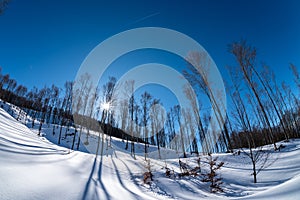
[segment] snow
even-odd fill
[[[200,177],[169,178],[165,177],[163,168],[167,163],[168,167],[176,172],[180,172],[178,165],[178,159],[164,159],[160,160],[155,157],[156,148],[152,147],[151,167],[154,174],[154,180],[150,185],[142,183],[142,175],[146,171],[142,144],[136,144],[137,155],[135,160],[130,154],[130,142],[128,151],[124,150],[125,144],[122,140],[113,138],[111,147],[106,148],[106,140],[104,151],[105,157],[97,156],[93,154],[97,145],[97,137],[92,135],[87,146],[81,144],[78,152],[69,149],[72,142],[72,135],[62,140],[61,146],[56,145],[59,128],[55,129],[57,134],[52,134],[52,125],[43,125],[43,137],[37,136],[37,126],[32,129],[26,127],[23,120],[17,121],[11,115],[17,114],[18,110],[10,105],[0,109],[0,200],[17,199],[28,199],[32,200],[43,199],[160,199],[269,199],[273,198],[280,199],[299,199],[300,191],[300,138],[281,143],[286,146],[279,152],[270,152],[269,166],[258,175],[258,184],[253,184],[252,169],[250,161],[243,153],[239,155],[225,154],[214,154],[213,157],[218,156],[218,162],[223,161],[224,165],[219,172],[223,180],[224,193],[210,194],[209,189],[209,183],[202,182]],[[197,166],[196,157],[190,157],[182,160],[192,166]],[[173,156],[178,154],[170,150],[165,150],[162,154],[164,158],[169,155]],[[204,155],[201,159],[201,166],[203,171],[208,170]],[[9,115],[6,111],[8,107],[12,110]],[[63,137],[67,129],[63,128]],[[82,142],[84,142],[85,135],[83,134]],[[32,119],[29,118],[28,127]],[[69,132],[74,131],[70,128]]]

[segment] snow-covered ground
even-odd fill
[[[54,145],[57,141],[58,128],[53,136],[52,131],[52,125],[44,125],[42,130],[44,137],[37,136],[37,130],[27,128],[24,124],[10,116],[6,111],[0,108],[0,200],[13,199],[93,199],[173,199],[281,199],[299,199],[300,193],[300,140],[291,140],[287,143],[282,142],[286,147],[279,152],[271,151],[267,168],[260,172],[257,185],[253,183],[252,168],[250,161],[243,153],[239,155],[225,154],[214,154],[213,157],[219,156],[218,161],[224,161],[224,165],[219,172],[223,180],[222,188],[224,189],[224,193],[210,194],[209,189],[209,184],[201,181],[201,177],[167,178],[163,168],[165,164],[176,172],[180,172],[178,165],[178,159],[151,159],[151,164],[154,175],[154,181],[149,185],[143,183],[142,176],[146,170],[143,155],[143,144],[136,144],[137,155],[135,160],[129,153],[124,150],[125,143],[118,139],[112,139],[112,146],[107,149],[105,144],[105,156],[101,157],[92,154],[97,144],[97,137],[89,137],[89,145],[80,145],[79,151],[70,151],[72,137],[70,136],[62,140],[61,146]],[[190,157],[182,161],[196,167],[196,157]],[[201,165],[203,172],[208,168],[204,157],[201,158]],[[163,155],[176,153],[167,150]],[[83,135],[82,142],[86,142]],[[66,130],[63,128],[63,137]],[[153,152],[156,147],[152,147]]]

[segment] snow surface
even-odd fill
[[[62,140],[61,146],[56,145],[58,133],[58,128],[54,136],[52,132],[52,125],[44,125],[42,130],[44,137],[37,136],[37,128],[31,129],[27,128],[22,121],[17,121],[4,110],[0,108],[0,199],[26,199],[30,200],[41,199],[98,199],[102,200],[109,199],[231,199],[269,199],[273,198],[285,200],[290,199],[299,199],[300,193],[300,140],[296,139],[281,143],[286,146],[279,152],[271,151],[268,166],[258,176],[258,183],[254,185],[253,180],[250,161],[243,153],[239,155],[227,154],[214,154],[213,157],[218,156],[220,161],[226,162],[219,172],[223,180],[224,193],[210,194],[209,189],[209,184],[202,182],[200,177],[169,178],[165,177],[163,168],[165,164],[176,172],[180,172],[178,165],[178,159],[151,159],[151,165],[155,180],[150,185],[142,183],[142,175],[146,170],[143,155],[143,144],[136,144],[137,155],[135,160],[128,152],[124,150],[125,144],[122,140],[113,138],[111,147],[105,148],[105,157],[93,155],[97,142],[97,137],[93,136],[89,138],[89,145],[80,145],[79,151],[70,151],[72,137],[68,136]],[[196,166],[196,157],[190,157],[182,160],[192,166]],[[175,152],[166,149],[162,157],[169,155],[175,156]],[[203,155],[201,165],[203,171],[208,169]],[[17,115],[18,109],[10,107],[12,116]],[[63,128],[63,137],[67,129]],[[150,147],[154,153],[155,147]]]

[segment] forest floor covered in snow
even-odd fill
[[[279,142],[285,147],[278,151],[274,151],[266,145],[265,149],[270,149],[266,166],[258,175],[258,183],[253,183],[251,160],[242,152],[240,155],[229,153],[212,154],[213,158],[218,157],[217,162],[224,162],[224,166],[218,171],[223,181],[222,187],[224,191],[220,193],[210,194],[209,183],[200,181],[204,178],[200,176],[181,177],[176,176],[166,177],[164,166],[174,170],[175,174],[180,174],[178,158],[172,158],[176,153],[170,150],[162,151],[162,159],[158,159],[150,153],[151,169],[154,175],[153,180],[150,184],[143,184],[143,173],[147,171],[143,153],[144,144],[136,144],[136,159],[131,155],[129,146],[129,152],[125,151],[125,142],[119,139],[113,138],[111,146],[107,145],[108,139],[104,143],[104,156],[97,156],[93,154],[97,145],[97,137],[93,135],[89,136],[89,145],[80,145],[79,151],[69,150],[72,140],[71,136],[64,137],[67,129],[63,129],[63,138],[61,146],[56,146],[59,128],[55,129],[56,133],[52,133],[53,129],[52,125],[43,125],[42,136],[38,136],[38,126],[32,129],[25,126],[24,122],[15,120],[11,115],[17,114],[17,108],[10,108],[10,115],[5,111],[9,108],[4,106],[4,109],[0,108],[0,200],[17,199],[26,199],[30,200],[41,199],[99,199],[103,200],[108,199],[272,199],[299,199],[300,193],[300,139],[291,139],[287,142]],[[190,156],[181,160],[191,166],[197,166],[197,157]],[[205,157],[201,155],[201,169],[204,174],[209,169]],[[156,152],[156,147],[150,147],[151,151]],[[82,143],[86,142],[84,133]],[[30,127],[30,120],[27,125]]]

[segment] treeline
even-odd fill
[[[61,125],[60,132],[60,136],[61,134],[62,126],[71,126],[73,121],[73,117],[71,111],[71,92],[72,82],[66,82],[63,90],[54,85],[50,87],[44,87],[40,89],[35,87],[30,90],[25,86],[21,85],[18,85],[16,80],[10,78],[9,74],[2,74],[2,70],[0,67],[0,97],[4,102],[8,102],[13,104],[21,108],[17,117],[17,121],[21,116],[23,110],[26,113],[24,121],[26,123],[28,115],[32,118],[31,127],[35,127],[35,120],[38,120],[39,132],[40,133],[43,123],[50,123],[54,124]],[[55,133],[55,129],[53,127],[53,133]]]
[[[106,134],[110,136],[110,144],[112,136],[116,135],[115,131],[117,130],[121,133],[121,137],[126,144],[125,149],[130,151],[133,156],[135,156],[135,142],[143,142],[144,144],[145,158],[147,158],[148,150],[150,144],[157,146],[160,152],[160,147],[168,147],[168,146],[175,136],[175,116],[166,115],[162,109],[160,100],[156,98],[146,91],[139,96],[136,96],[134,92],[134,80],[126,81],[122,91],[118,91],[117,80],[115,77],[109,77],[109,80],[103,86],[95,88],[92,82],[89,74],[83,74],[77,81],[74,88],[73,105],[73,109],[75,124],[85,124],[81,127],[87,127],[98,126],[91,120],[84,120],[84,118],[75,116],[84,116],[88,119],[95,119],[99,120],[101,124],[106,125],[103,127],[97,127],[103,129]],[[174,123],[169,126],[173,132],[167,135],[164,121],[169,118],[170,123]],[[114,95],[117,91],[122,93],[119,99]],[[102,141],[104,141],[104,135],[99,134],[99,138],[102,137]],[[81,134],[81,129],[79,132],[79,137]],[[171,113],[175,115],[175,111]]]
[[[19,85],[7,75],[0,74],[0,98],[21,108],[31,117],[40,121],[40,129],[43,123],[50,123],[60,125],[59,140],[60,144],[62,126],[71,126],[75,127],[74,141],[78,137],[77,148],[78,148],[83,130],[87,131],[87,141],[91,130],[98,132],[103,141],[104,137],[101,133],[121,138],[126,142],[126,149],[130,149],[133,156],[135,155],[134,142],[143,142],[145,147],[145,158],[147,158],[149,144],[156,145],[160,155],[160,147],[172,148],[186,157],[186,152],[198,153],[200,151],[206,153],[221,152],[230,152],[234,149],[247,147],[252,148],[267,144],[273,144],[275,149],[278,149],[276,143],[281,140],[300,137],[300,102],[297,96],[287,83],[278,83],[273,72],[264,64],[258,66],[256,58],[256,49],[250,46],[244,40],[229,45],[229,53],[236,59],[236,66],[228,66],[229,78],[226,83],[227,95],[230,97],[226,114],[222,113],[225,107],[219,99],[218,93],[214,92],[215,86],[208,80],[210,66],[202,62],[208,59],[205,52],[191,52],[186,59],[188,67],[183,73],[194,89],[198,96],[204,95],[210,100],[211,110],[205,112],[201,108],[201,100],[194,97],[189,87],[182,89],[191,105],[189,109],[174,105],[165,113],[160,99],[156,98],[146,91],[140,96],[136,96],[134,92],[134,80],[126,81],[122,91],[123,99],[114,99],[114,93],[117,89],[117,79],[112,77],[102,86],[94,87],[89,74],[82,75],[76,82],[66,82],[62,90],[54,85],[38,89],[34,87],[29,91],[25,86]],[[290,69],[293,74],[296,85],[300,90],[300,76],[296,66],[290,63]],[[216,124],[210,124],[211,114],[215,116]],[[212,134],[206,134],[210,126]],[[220,134],[214,133],[220,130]]]
[[[300,115],[299,99],[292,89],[283,81],[280,85],[276,80],[275,75],[266,64],[258,65],[256,49],[248,44],[244,41],[240,41],[229,45],[229,53],[234,56],[237,66],[227,66],[230,78],[226,83],[227,94],[231,97],[228,104],[230,107],[227,111],[227,117],[225,121],[218,112],[220,105],[214,102],[218,97],[213,95],[209,84],[205,75],[209,69],[205,66],[201,65],[201,61],[208,56],[204,53],[195,52],[189,55],[187,60],[190,64],[189,70],[185,72],[186,76],[197,89],[208,96],[214,109],[221,126],[222,133],[217,142],[211,144],[210,151],[215,151],[224,150],[224,143],[228,151],[234,148],[241,148],[243,147],[252,148],[268,144],[273,144],[275,149],[277,149],[276,142],[300,137],[300,123],[299,119]],[[300,88],[300,76],[295,65],[290,64],[290,69],[294,76],[294,80],[299,90]],[[201,122],[201,115],[197,114],[199,118]],[[199,70],[195,70],[194,65]],[[211,138],[212,142],[215,139]],[[198,71],[202,72],[201,75]]]
[[[133,140],[139,142],[144,142],[140,139],[135,137],[127,136],[122,130],[105,123],[101,124],[98,120],[85,116],[77,114],[72,115],[72,92],[73,82],[68,81],[64,84],[64,88],[62,89],[54,85],[50,87],[44,87],[40,89],[35,87],[28,91],[27,87],[22,85],[18,85],[16,80],[10,78],[9,74],[2,74],[2,68],[0,68],[0,97],[4,102],[8,102],[21,108],[17,116],[18,121],[25,110],[26,115],[24,120],[25,124],[29,115],[32,118],[30,127],[38,126],[40,132],[43,124],[53,124],[57,127],[60,125],[58,145],[62,137],[62,130],[63,126],[67,126],[68,129],[71,126],[75,128],[75,132],[77,132],[77,127],[88,127],[88,130],[99,131],[99,126],[107,134],[120,138],[128,138],[129,141]],[[74,116],[78,119],[77,122],[77,126],[74,123]],[[75,143],[76,136],[73,132],[74,136],[73,140]],[[55,126],[53,126],[53,134],[55,134]],[[78,149],[80,140],[79,141],[77,147]],[[38,124],[34,123],[38,120]],[[75,147],[73,143],[72,149]]]
[[[149,151],[149,145],[156,145],[158,150],[159,157],[161,157],[160,151],[161,147],[173,149],[178,152],[179,156],[187,157],[187,152],[198,154],[200,150],[207,128],[209,120],[197,121],[201,117],[193,95],[189,94],[190,90],[185,90],[187,97],[191,102],[193,111],[186,108],[182,108],[178,105],[173,105],[165,112],[160,99],[156,98],[145,90],[139,97],[134,91],[135,80],[129,80],[117,84],[117,79],[110,76],[108,82],[101,87],[95,87],[91,81],[91,75],[87,74],[83,74],[78,79],[74,86],[73,107],[72,106],[75,120],[75,124],[86,124],[81,127],[90,127],[94,120],[84,122],[83,118],[78,118],[75,116],[85,116],[88,118],[100,120],[100,124],[108,124],[106,134],[112,137],[112,131],[110,127],[119,128],[127,134],[122,135],[122,139],[126,141],[125,149],[130,150],[133,157],[135,157],[135,142],[139,141],[135,138],[141,138],[144,144],[144,151],[145,159],[147,159]],[[227,140],[221,140],[226,141],[221,144],[223,149],[227,150]],[[205,142],[208,149],[211,142],[208,138]],[[104,134],[99,136],[104,141]],[[80,127],[79,138],[81,135],[81,129]],[[130,137],[135,139],[130,141]],[[196,125],[202,125],[198,128]],[[218,138],[214,138],[216,142]],[[227,132],[228,136],[231,133]]]
[[[266,64],[258,65],[256,58],[256,49],[247,44],[244,40],[237,43],[233,43],[230,47],[230,51],[234,56],[238,64],[236,67],[229,67],[232,85],[230,95],[234,106],[233,107],[232,115],[235,120],[235,131],[232,135],[231,139],[234,147],[254,147],[269,144],[273,144],[276,151],[277,147],[276,142],[283,140],[287,140],[300,137],[300,127],[299,118],[300,114],[299,99],[291,88],[284,82],[278,84],[274,74]],[[300,90],[299,74],[295,65],[290,64],[290,69],[294,75],[294,80]],[[235,133],[240,130],[238,134]]]
[[[160,155],[160,147],[172,148],[186,157],[186,152],[192,152],[197,153],[201,151],[205,153],[221,152],[230,152],[234,149],[243,148],[253,148],[267,144],[273,144],[275,150],[278,141],[299,137],[299,100],[286,83],[278,84],[273,72],[265,65],[261,66],[257,65],[256,50],[243,41],[229,45],[229,52],[235,57],[237,65],[233,67],[227,67],[231,79],[226,84],[227,93],[231,98],[225,116],[221,111],[227,106],[220,103],[218,92],[213,92],[215,86],[209,82],[209,65],[203,65],[203,60],[207,60],[207,54],[203,52],[191,52],[186,59],[189,67],[184,73],[185,77],[189,80],[198,95],[204,95],[210,100],[212,111],[203,112],[198,106],[202,103],[199,98],[196,100],[189,88],[182,88],[192,107],[188,110],[177,105],[172,106],[165,114],[161,109],[162,104],[159,99],[155,98],[149,92],[145,92],[139,97],[133,95],[134,79],[125,83],[124,99],[116,104],[112,94],[116,88],[117,79],[112,77],[102,88],[102,104],[111,104],[111,109],[103,110],[101,121],[125,131],[129,135],[143,138],[145,145],[145,159],[148,152],[148,144],[157,145]],[[89,89],[91,84],[83,80],[89,80],[87,73],[81,80],[81,91],[94,91]],[[290,68],[294,75],[295,81],[299,87],[299,75],[296,67],[291,64]],[[81,114],[86,115],[88,108],[95,108],[95,102],[90,104],[82,103],[88,106],[84,109],[79,105]],[[92,94],[78,92],[81,99]],[[210,124],[211,114],[215,115],[216,123]],[[212,134],[206,134],[211,124]],[[134,155],[134,143],[132,140],[131,145],[132,152]],[[220,134],[214,133],[220,130]],[[166,121],[163,125],[159,123]],[[129,147],[127,142],[126,149]]]

